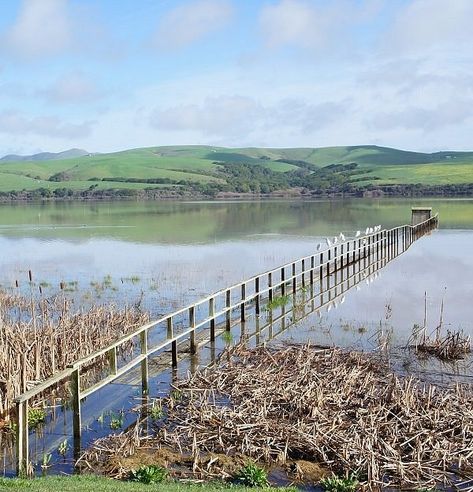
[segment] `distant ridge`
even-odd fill
[[[13,154],[7,155],[1,158],[0,157],[0,161],[5,162],[11,162],[34,161],[43,161],[63,159],[74,158],[85,156],[90,154],[87,150],[73,148],[68,150],[56,153],[46,152],[39,153],[31,155],[25,156]]]

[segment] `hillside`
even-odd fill
[[[56,154],[44,153],[31,156],[6,156],[0,160],[0,192],[19,192],[23,190],[49,190],[66,189],[71,191],[118,189],[142,190],[147,188],[186,189],[215,193],[219,191],[264,192],[297,187],[306,187],[311,190],[349,191],[372,185],[409,185],[418,184],[436,186],[473,184],[473,152],[455,152],[417,153],[384,147],[368,146],[278,149],[274,148],[229,148],[205,146],[167,146],[135,149],[112,153],[93,154],[77,149]]]

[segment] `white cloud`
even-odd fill
[[[14,54],[27,58],[33,58],[39,56],[55,55],[69,48],[71,43],[71,27],[67,9],[67,0],[23,0],[19,15],[16,21],[7,32],[3,42]]]
[[[385,41],[387,50],[399,53],[413,53],[437,51],[441,49],[454,50],[457,54],[459,48],[471,50],[471,45],[473,41],[473,31],[470,26],[473,19],[473,2],[469,0],[412,0],[398,13],[390,30],[387,34]]]
[[[370,21],[380,10],[383,4],[383,0],[364,0],[356,4],[349,0],[334,0],[330,2],[316,2],[308,0],[281,0],[277,3],[265,5],[261,10],[259,22],[264,42],[268,48],[277,48],[287,46],[295,46],[318,52],[330,49],[330,55],[354,50],[356,44],[352,29],[361,24]]]
[[[95,83],[80,72],[72,72],[60,78],[53,83],[51,87],[38,91],[40,95],[44,96],[49,102],[64,104],[85,103],[97,100],[102,95],[98,89]]]
[[[152,41],[154,47],[163,50],[174,50],[181,49],[195,42],[209,34],[222,28],[231,20],[234,10],[232,4],[229,0],[197,0],[176,7],[167,13],[161,18],[156,32]]]
[[[14,110],[5,110],[0,113],[0,133],[15,135],[42,135],[57,138],[72,139],[81,138],[87,136],[91,133],[92,121],[88,121],[76,124],[62,121],[58,118],[54,116],[37,116],[30,118],[19,112]]]
[[[298,98],[284,99],[274,104],[263,104],[248,96],[230,96],[222,95],[217,97],[208,97],[199,105],[195,104],[181,105],[156,110],[152,113],[150,121],[151,125],[166,132],[180,132],[193,131],[209,137],[220,137],[235,140],[246,141],[257,133],[277,131],[283,129],[287,132],[295,132],[305,134],[310,134],[328,125],[340,117],[345,111],[344,106],[348,103],[330,102],[324,102],[312,104]]]
[[[368,124],[379,131],[388,130],[399,128],[407,130],[421,130],[425,132],[430,132],[443,129],[450,126],[461,125],[473,118],[473,99],[468,99],[461,98],[441,103],[433,107],[429,108],[415,106],[411,107],[407,107],[399,111],[387,112],[381,112],[375,115]]]

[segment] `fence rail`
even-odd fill
[[[26,470],[29,463],[29,451],[28,410],[29,402],[38,395],[67,382],[70,386],[73,417],[72,422],[75,451],[80,452],[81,434],[81,401],[137,366],[141,365],[142,391],[148,393],[149,377],[148,364],[150,357],[170,348],[172,367],[177,367],[179,344],[188,341],[190,354],[196,353],[198,343],[196,339],[197,330],[208,327],[210,341],[215,341],[217,320],[222,320],[227,331],[231,329],[232,313],[240,311],[240,321],[245,321],[247,305],[254,304],[256,316],[260,314],[262,299],[266,298],[271,302],[279,292],[282,297],[290,290],[295,293],[298,285],[314,284],[335,272],[359,261],[366,261],[373,256],[377,260],[397,254],[400,249],[405,250],[419,237],[438,225],[438,214],[416,225],[403,225],[337,243],[320,252],[304,257],[220,290],[194,303],[147,324],[120,338],[108,346],[78,360],[63,370],[15,398],[17,421],[16,457],[18,474]],[[92,366],[97,359],[108,357],[110,372],[90,387],[81,387],[82,370]],[[118,367],[118,350],[135,338],[139,338],[139,353],[122,367]],[[151,330],[160,326],[164,329],[165,339],[151,347],[149,334]],[[186,317],[185,329],[177,333],[175,321],[182,316]],[[203,318],[198,318],[201,308],[205,308]]]

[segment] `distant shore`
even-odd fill
[[[196,190],[180,188],[170,188],[126,189],[101,189],[75,190],[64,188],[53,190],[27,190],[4,192],[0,192],[0,203],[51,201],[114,201],[133,200],[137,201],[200,200],[213,200],[217,201],[234,200],[300,199],[335,199],[348,198],[421,197],[473,197],[473,183],[469,184],[443,185],[434,186],[418,184],[412,185],[386,185],[375,187],[367,187],[347,191],[336,189],[319,191],[297,188],[278,190],[267,193],[241,192],[231,191],[219,191],[209,194]]]

